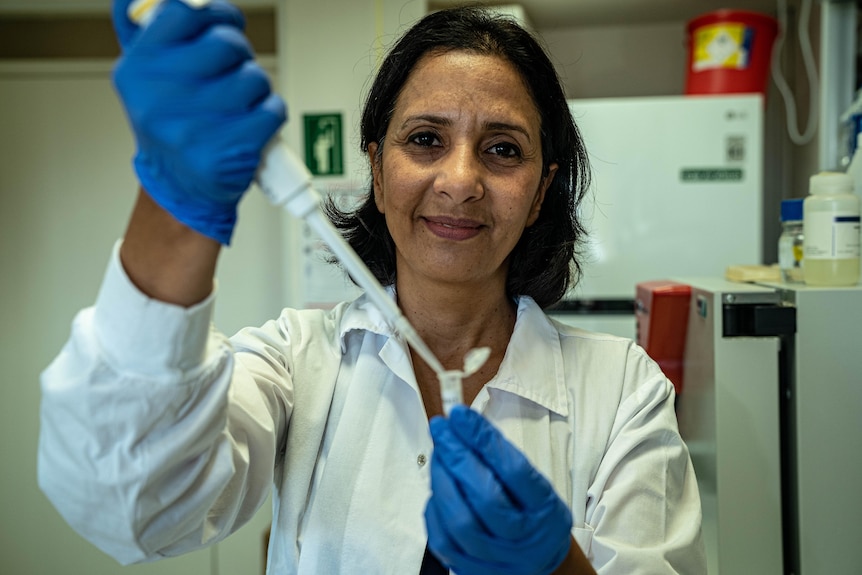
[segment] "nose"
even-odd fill
[[[448,196],[457,203],[462,203],[480,199],[484,194],[484,188],[482,178],[483,167],[480,159],[475,149],[467,144],[460,144],[450,148],[448,152],[442,157],[438,165],[438,171],[435,181],[435,191]]]

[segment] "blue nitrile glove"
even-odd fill
[[[455,406],[448,418],[436,417],[429,422],[434,443],[431,472],[432,495],[425,510],[429,549],[448,567],[460,575],[500,574],[545,575],[555,571],[569,552],[572,521],[571,512],[547,480],[533,467],[522,453],[504,438],[500,432],[481,415],[463,406]]]
[[[272,93],[268,77],[254,60],[253,50],[242,32],[244,19],[240,11],[223,0],[215,0],[205,7],[196,10],[177,0],[166,0],[149,26],[141,29],[127,19],[126,11],[131,0],[113,0],[114,25],[123,53],[115,68],[114,81],[135,134],[137,149],[134,164],[140,183],[153,200],[189,227],[224,244],[229,243],[236,220],[237,204],[253,180],[264,147],[285,120],[286,110],[283,101]]]

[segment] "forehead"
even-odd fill
[[[538,125],[540,116],[534,100],[523,77],[514,65],[500,56],[456,50],[439,53],[429,53],[420,58],[409,75],[395,103],[394,116],[426,112],[439,112],[474,109],[490,114],[495,113],[519,116],[522,121]]]

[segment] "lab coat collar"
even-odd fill
[[[367,331],[399,340],[403,340],[391,327],[383,315],[366,294],[363,294],[349,304],[341,320],[340,337],[342,353],[346,352],[346,337],[349,332],[356,330]],[[394,286],[388,286],[384,288],[387,294],[394,300],[396,300]]]
[[[550,320],[533,299],[527,296],[521,296],[518,301],[516,325],[504,357],[497,374],[487,385],[488,388],[501,390],[529,400],[564,417],[568,417],[568,405],[559,333]]]
[[[568,406],[559,333],[550,320],[533,299],[522,295],[518,300],[517,318],[515,328],[497,375],[485,387],[511,393],[540,405],[564,417],[568,416]],[[356,330],[363,330],[395,339],[402,345],[406,345],[389,325],[383,315],[364,293],[349,305],[341,321],[340,335],[341,349],[345,351],[347,333]],[[388,294],[395,300],[394,286],[385,288]],[[408,381],[414,378],[407,378],[402,374],[396,374]]]

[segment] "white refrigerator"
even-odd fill
[[[584,276],[552,312],[553,317],[580,327],[635,338],[634,300],[636,283],[679,276],[722,275],[728,265],[752,265],[764,263],[764,205],[764,101],[760,95],[735,95],[731,96],[685,96],[570,100],[570,109],[585,142],[592,171],[592,184],[579,212],[591,237],[583,262]]]

